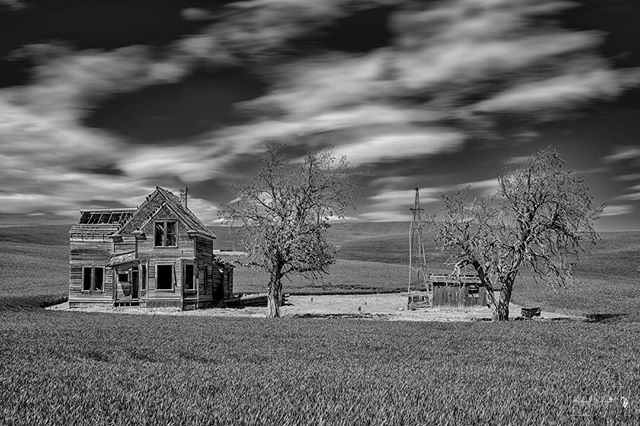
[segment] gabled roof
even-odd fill
[[[148,196],[129,220],[118,230],[117,234],[127,228],[132,228],[130,232],[143,228],[162,208],[166,207],[172,211],[176,216],[180,220],[184,223],[188,230],[209,238],[217,238],[214,234],[198,219],[196,215],[183,205],[179,197],[164,188],[156,187],[156,190]],[[157,207],[153,209],[148,209],[153,203],[157,203]]]

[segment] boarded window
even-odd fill
[[[84,267],[86,268],[83,268],[83,285],[82,290],[85,291],[89,291],[91,290],[92,278],[92,268],[88,267]]]
[[[194,265],[190,264],[186,264],[185,266],[184,279],[184,288],[187,290],[193,290],[194,288]]]
[[[173,290],[173,265],[157,265],[156,286],[157,290]]]
[[[103,268],[94,268],[94,286],[95,290],[100,291],[104,290],[103,289],[103,278],[104,272]]]
[[[155,222],[154,242],[155,246],[177,246],[176,226],[176,222]]]

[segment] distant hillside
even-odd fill
[[[0,242],[10,242],[30,244],[55,245],[69,245],[69,230],[72,225],[67,225],[42,225],[28,226],[6,227],[0,227]]]
[[[639,318],[637,306],[640,299],[639,279],[640,273],[640,232],[601,233],[602,239],[595,248],[581,258],[576,267],[576,275],[584,284],[556,292],[543,283],[518,284],[514,294],[514,302],[524,304],[530,304],[582,312],[628,313],[630,318]],[[334,292],[403,289],[405,285],[408,257],[409,223],[391,223],[352,223],[336,224],[330,229],[329,239],[339,246],[338,261],[331,273],[320,284],[300,280],[286,284],[289,292]],[[67,292],[69,243],[68,236],[69,225],[0,227],[0,298],[36,295],[64,296]],[[237,268],[234,288],[239,292],[258,291],[264,287],[265,275],[245,268]],[[437,250],[431,235],[428,231],[424,238],[430,270],[442,269],[446,256]],[[211,228],[218,237],[215,248],[240,248],[236,235],[227,227],[217,226]]]

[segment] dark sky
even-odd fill
[[[479,194],[494,191],[497,163],[518,164],[541,148],[552,145],[564,156],[568,168],[586,176],[597,203],[607,203],[600,229],[640,229],[640,39],[637,35],[640,5],[636,0],[559,1],[499,0],[404,1],[400,0],[263,0],[236,2],[136,0],[46,0],[36,1],[0,0],[0,224],[72,222],[80,209],[137,205],[157,184],[175,191],[182,186],[190,187],[191,208],[208,223],[216,220],[217,207],[235,198],[228,185],[253,175],[267,140],[287,143],[295,153],[334,147],[336,154],[345,154],[363,178],[359,206],[350,216],[363,220],[409,220],[408,210],[413,200],[412,187],[419,184],[425,209],[437,212],[439,195],[469,185]]]

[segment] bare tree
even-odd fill
[[[268,286],[268,317],[279,317],[282,298],[282,279],[291,274],[299,274],[313,277],[326,272],[326,268],[335,261],[335,247],[326,240],[325,234],[330,225],[330,218],[342,218],[346,208],[353,203],[355,192],[349,166],[345,158],[337,159],[330,153],[309,153],[301,163],[289,162],[283,146],[268,145],[266,156],[256,176],[236,188],[240,198],[222,209],[221,216],[231,223],[239,223],[244,245],[248,253],[249,264],[266,270],[270,275]]]
[[[443,221],[432,219],[437,231],[436,240],[446,250],[451,250],[455,272],[468,265],[474,268],[487,291],[490,307],[494,310],[494,319],[507,320],[509,316],[509,304],[516,279],[523,266],[530,268],[536,278],[549,280],[552,284],[562,285],[572,278],[572,262],[585,247],[585,243],[595,244],[598,238],[593,226],[594,221],[599,217],[603,206],[595,207],[583,178],[563,169],[564,162],[553,148],[542,149],[522,167],[501,167],[498,174],[499,189],[495,195],[467,201],[469,188],[451,195],[443,195],[446,213]]]

